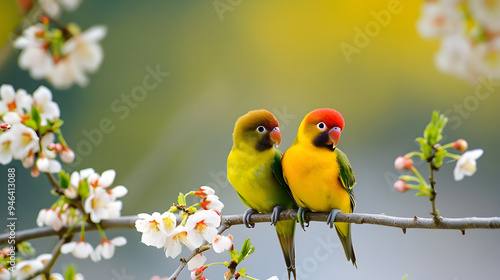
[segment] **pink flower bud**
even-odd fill
[[[7,123],[3,123],[1,124],[0,125],[0,129],[5,132],[5,131],[10,129],[11,127],[11,125]]]
[[[62,145],[59,143],[51,143],[50,145],[49,143],[48,149],[52,151],[55,151],[56,153],[60,153],[63,149]]]
[[[395,182],[394,187],[397,190],[402,193],[406,192],[407,190],[411,189],[411,186],[407,184],[407,183],[402,180],[399,180]]]
[[[404,169],[405,169],[409,170],[413,168],[413,163],[411,159],[405,157],[399,156],[395,161],[395,168],[399,170]]]
[[[22,164],[24,168],[28,168],[32,166],[34,163],[34,155],[30,150],[30,153],[22,160]]]
[[[453,143],[452,147],[459,151],[460,152],[464,152],[468,147],[468,143],[463,139],[458,139],[457,141]]]
[[[206,198],[209,195],[214,195],[215,191],[211,187],[205,186],[203,186],[199,188],[199,190],[194,192],[194,193],[202,199]]]
[[[66,147],[62,149],[60,156],[62,161],[66,163],[72,163],[75,157],[74,151],[69,148]]]
[[[40,174],[40,172],[36,166],[30,171],[31,176],[35,178],[39,176]]]

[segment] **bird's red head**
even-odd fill
[[[330,147],[334,148],[337,146],[340,139],[340,134],[344,127],[344,120],[341,114],[336,110],[328,108],[324,108],[320,109],[317,109],[309,113],[304,119],[301,125],[301,129],[306,138],[310,139],[314,145],[321,147]]]

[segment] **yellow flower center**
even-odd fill
[[[166,217],[162,219],[166,227],[171,229],[174,228],[174,222],[170,217]]]
[[[187,243],[187,233],[186,231],[182,231],[178,233],[173,236],[172,239],[173,242],[180,242]]]
[[[32,140],[32,138],[30,134],[28,133],[22,133],[21,141],[24,146],[28,145]]]
[[[476,169],[477,169],[476,166],[469,161],[466,162],[460,166],[461,168],[462,169],[467,171],[471,173],[475,173]]]
[[[208,227],[204,221],[203,219],[202,221],[198,222],[195,227],[195,230],[200,234],[201,234],[205,233]]]

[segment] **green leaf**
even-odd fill
[[[183,193],[179,193],[178,200],[178,204],[181,205],[186,205],[186,201],[185,197]]]
[[[418,197],[421,196],[426,196],[426,194],[421,192],[417,193],[414,195]]]
[[[84,180],[80,182],[78,189],[78,195],[83,199],[87,198],[89,195],[89,190],[90,188],[86,177]]]
[[[403,280],[407,280],[408,276],[407,274],[403,276]]]
[[[38,128],[37,124],[36,123],[33,119],[29,119],[24,122],[24,123],[26,126],[31,128],[36,131]]]
[[[40,135],[44,135],[47,131],[51,130],[52,127],[50,125],[46,125],[39,128],[39,133]]]
[[[241,249],[241,253],[238,258],[238,263],[242,263],[240,262],[249,256],[254,252],[255,248],[252,244],[251,245],[250,238],[247,238],[244,242],[242,247]]]
[[[433,162],[434,166],[437,168],[438,168],[443,164],[443,160],[446,154],[446,150],[445,150],[440,147],[438,148],[437,148]]]
[[[232,261],[235,260],[233,261],[237,261],[237,260],[239,257],[239,251],[237,250],[229,250],[229,253]]]
[[[20,253],[24,256],[31,256],[35,254],[36,252],[35,248],[30,243],[26,241],[23,241],[19,243],[18,242],[17,247]]]
[[[58,172],[60,186],[64,189],[68,188],[70,182],[70,178],[69,174],[67,174],[63,169],[59,174]]]
[[[75,265],[74,264],[70,264],[67,268],[65,272],[65,280],[74,280],[75,278],[76,272],[77,270]]]
[[[59,119],[55,120],[51,125],[52,129],[55,130],[59,128],[63,125],[64,121]]]
[[[31,114],[31,118],[36,124],[37,129],[40,126],[41,122],[41,117],[37,108],[33,105],[32,104]]]
[[[432,154],[432,148],[428,143],[426,139],[420,137],[415,140],[420,144],[421,147],[420,150],[422,152],[423,156],[422,160],[429,158]]]

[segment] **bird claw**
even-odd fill
[[[254,223],[250,223],[250,218],[252,214],[257,213],[259,213],[255,210],[250,208],[251,209],[247,209],[243,215],[243,221],[244,225],[248,228],[254,228],[255,226],[255,224]]]
[[[297,214],[297,218],[303,230],[305,231],[305,227],[308,227],[309,225],[309,221],[306,221],[305,217],[305,213],[307,210],[306,208],[300,207],[299,208]]]
[[[284,208],[278,205],[273,208],[273,211],[271,217],[271,225],[272,225],[276,226],[276,222],[277,224],[279,218],[279,214],[284,210]]]
[[[329,227],[332,228],[333,228],[334,224],[334,221],[337,213],[342,212],[338,209],[332,209],[329,214],[327,218],[327,225],[331,226]]]

